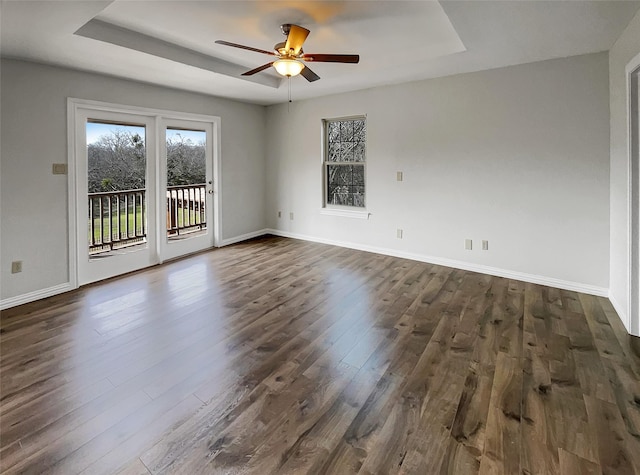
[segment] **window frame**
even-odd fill
[[[364,160],[360,162],[332,162],[328,160],[329,146],[329,123],[334,122],[364,120],[366,127],[367,119],[367,114],[359,114],[350,116],[323,118],[321,122],[322,126],[322,154],[321,158],[322,174],[322,205],[320,214],[348,217],[368,219],[370,213],[367,211],[369,202],[367,181],[367,138],[365,134],[364,147]],[[352,165],[363,166],[364,188],[364,207],[345,205],[336,205],[328,202],[328,165]]]

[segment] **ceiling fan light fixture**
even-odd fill
[[[273,64],[274,67],[279,74],[286,77],[292,77],[298,75],[304,69],[305,65],[298,61],[291,59],[277,59]]]

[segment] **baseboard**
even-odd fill
[[[616,299],[610,293],[609,300],[613,307],[613,308],[628,334],[629,345],[633,352],[640,358],[640,337],[633,335],[630,331],[630,320],[628,317],[627,313]]]
[[[616,299],[610,293],[608,296],[609,300],[628,333],[630,333],[629,328],[630,324],[627,313]]]
[[[402,258],[460,269],[542,285],[604,297],[608,297],[622,321],[626,323],[625,316],[617,302],[609,294],[608,289],[600,287],[531,274],[518,272],[454,260],[378,247],[305,235],[274,229],[263,229],[249,233],[222,240],[219,247],[226,246],[258,237],[267,234],[315,242]],[[69,283],[64,283],[56,286],[1,300],[0,306],[2,310],[69,291],[75,288]]]
[[[610,296],[607,288],[531,274],[502,269],[498,268],[449,259],[371,246],[355,243],[315,237],[274,229],[266,229],[265,233],[286,237],[327,244],[402,258],[470,271],[532,283],[566,290],[575,291],[587,294],[605,297]]]
[[[75,287],[68,283],[61,284],[47,288],[0,300],[0,310],[4,310],[13,307],[56,295],[73,290]]]
[[[636,354],[636,356],[640,357],[640,337],[630,334],[629,333],[630,346],[635,354]]]
[[[252,232],[230,238],[224,239],[221,241],[219,247],[223,247],[226,246],[251,239],[262,236],[266,234],[269,234],[269,230],[265,229],[260,230]]]

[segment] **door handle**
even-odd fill
[[[210,194],[213,194],[215,192],[212,190],[208,190],[209,195]]]

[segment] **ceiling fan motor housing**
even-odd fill
[[[284,42],[280,42],[274,45],[274,51],[282,56],[293,56],[290,52],[285,49],[286,41]],[[293,24],[287,23],[279,25],[284,36],[288,38],[291,28]],[[298,56],[303,53],[302,48],[301,47]]]
[[[279,42],[274,45],[274,51],[279,54],[281,55],[285,55],[286,53],[286,51],[285,46],[286,42]]]
[[[279,27],[281,27],[281,30],[284,36],[288,36],[289,33],[292,25],[287,23],[288,24],[283,24]]]

